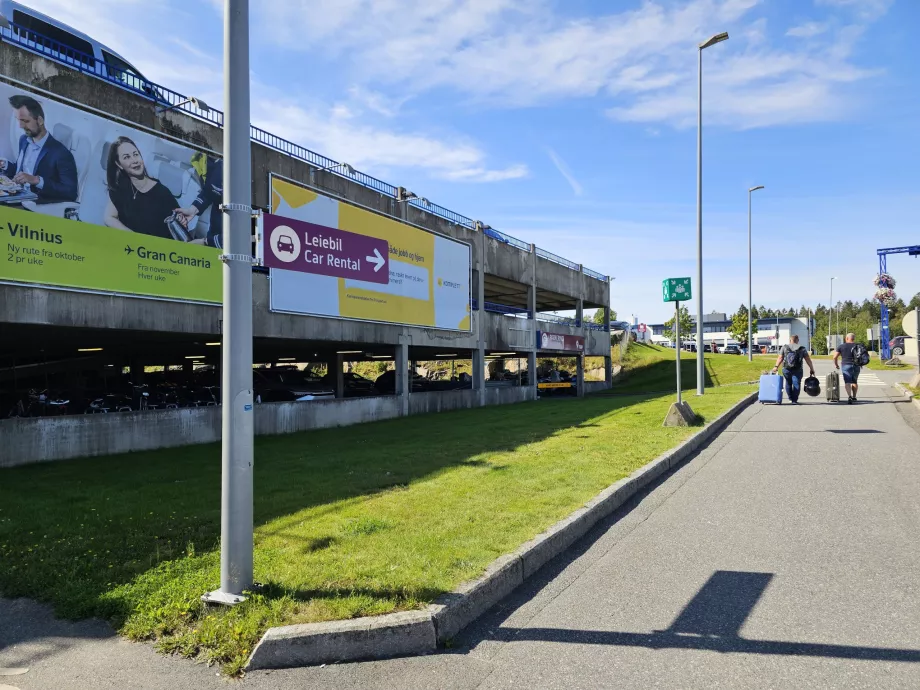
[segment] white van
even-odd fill
[[[50,17],[12,0],[0,0],[0,13],[12,25],[2,29],[2,37],[10,42],[80,70],[106,79],[135,92],[140,92],[162,101],[162,96],[135,67],[113,50],[92,38]]]

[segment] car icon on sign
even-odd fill
[[[295,248],[293,238],[288,235],[280,235],[277,240],[276,247],[278,252],[295,253]]]

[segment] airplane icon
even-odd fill
[[[129,255],[134,252],[133,248],[129,247],[131,246],[126,246],[124,252],[125,250],[126,255]]]

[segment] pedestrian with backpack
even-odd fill
[[[803,376],[803,362],[807,362],[812,378],[815,374],[814,365],[807,350],[799,344],[799,335],[792,335],[789,344],[782,346],[773,369],[775,374],[782,365],[782,374],[785,380],[786,392],[792,404],[798,404],[798,400]]]
[[[838,346],[833,360],[836,369],[840,369],[844,379],[845,388],[848,395],[848,404],[857,403],[858,379],[861,367],[867,365],[870,359],[868,351],[863,344],[855,342],[855,333],[848,333],[845,337],[845,342]]]

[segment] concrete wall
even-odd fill
[[[220,407],[203,407],[197,408],[109,414],[81,415],[41,418],[19,418],[0,420],[0,468],[40,462],[214,442],[220,439],[221,431]]]
[[[0,420],[0,468],[50,461],[157,449],[216,442],[221,439],[221,407],[202,407],[196,408],[38,418],[19,418]],[[399,399],[393,395],[362,398],[319,400],[303,403],[268,403],[255,406],[255,434],[260,435],[276,435],[390,419],[399,416]],[[474,390],[410,394],[409,414],[424,414],[477,407],[478,398]],[[486,405],[510,404],[535,399],[533,389],[529,387],[490,388],[486,390]]]
[[[472,408],[478,405],[478,397],[477,392],[471,389],[442,392],[432,392],[414,393],[409,396],[409,406],[410,414],[425,414]]]
[[[301,403],[270,403],[255,406],[255,434],[260,435],[272,435],[292,433],[306,430],[336,427],[394,418],[399,416],[399,400],[394,396],[377,396],[362,398],[318,400]]]
[[[588,394],[600,392],[609,388],[605,381],[584,381],[585,390],[586,394]]]
[[[509,404],[537,400],[536,388],[531,386],[511,387],[486,387],[485,393],[486,405],[496,405]]]

